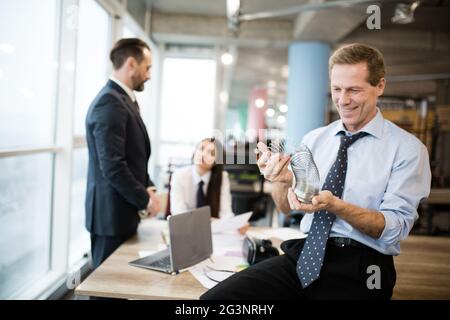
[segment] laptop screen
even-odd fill
[[[206,259],[211,256],[213,249],[212,245],[211,220],[210,208],[207,206],[184,213],[170,216],[168,221],[169,225],[171,259],[172,263],[173,271],[177,271],[191,266]]]

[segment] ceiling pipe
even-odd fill
[[[337,0],[316,4],[308,4],[300,5],[289,8],[276,11],[269,11],[265,12],[253,13],[241,14],[239,17],[239,22],[259,19],[272,18],[287,16],[295,15],[301,12],[318,10],[331,8],[342,7],[349,7],[357,4],[368,3],[376,3],[381,1],[367,0]]]

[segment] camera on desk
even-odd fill
[[[265,239],[260,239],[247,236],[244,240],[243,245],[243,253],[244,257],[250,265],[252,265],[271,257],[278,256],[279,252],[277,248],[274,247],[271,240]]]

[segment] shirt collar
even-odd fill
[[[196,167],[196,165],[192,165],[192,176],[194,184],[194,185],[198,185],[199,182],[202,181],[204,182],[204,185],[208,185],[211,175],[211,171],[209,171],[203,175],[201,177],[198,173]]]
[[[377,112],[374,118],[361,129],[357,132],[351,134],[355,134],[359,132],[365,132],[377,138],[381,138],[383,130],[384,120],[384,119],[381,112],[379,108],[377,106]],[[351,135],[348,130],[344,127],[342,120],[339,120],[339,121],[336,126],[334,132],[335,135],[339,134],[338,133],[343,131],[346,135]]]
[[[114,82],[118,85],[125,91],[132,101],[133,103],[136,101],[136,97],[133,91],[122,82],[116,78],[112,75],[111,75],[109,79]]]

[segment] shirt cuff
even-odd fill
[[[387,211],[380,211],[382,215],[383,214],[385,222],[385,226],[383,231],[379,239],[384,241],[390,243],[398,236],[399,232],[399,228],[402,226],[398,226],[395,220],[392,216],[392,213]]]

